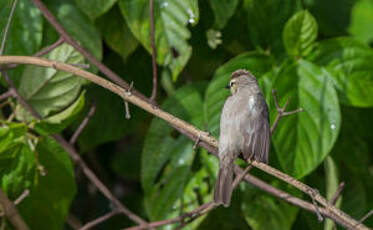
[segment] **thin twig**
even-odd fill
[[[30,192],[29,193],[29,189],[27,189],[14,201],[14,205],[18,205],[20,203],[28,196]],[[0,212],[0,217],[1,217],[5,215],[4,212]]]
[[[72,229],[77,230],[81,228],[83,226],[81,222],[77,217],[70,213],[67,217],[66,221],[67,223]]]
[[[3,54],[5,50],[7,38],[9,30],[13,17],[18,0],[14,0],[11,8],[10,15],[9,15],[7,23],[5,29],[1,45],[0,50],[0,56],[3,55]]]
[[[69,72],[87,79],[103,87],[104,87],[120,96],[125,100],[132,103],[154,115],[166,121],[182,133],[192,139],[195,140],[202,131],[186,122],[162,110],[158,107],[153,106],[152,104],[134,95],[128,95],[125,89],[96,75],[70,65],[62,63],[34,57],[4,56],[0,58],[0,64],[19,63],[37,65],[47,67],[53,67],[57,69]],[[312,189],[309,186],[282,172],[264,163],[254,161],[251,162],[253,166],[290,184],[302,191],[308,194],[309,189]],[[323,197],[319,194],[316,194],[315,199],[329,210],[329,216],[344,226],[351,228],[358,222],[337,208],[333,206]],[[210,135],[201,134],[201,140],[200,144],[216,155],[218,146],[218,141]],[[369,229],[362,225],[358,225],[359,229]]]
[[[277,115],[273,124],[271,128],[271,133],[273,133],[277,126],[281,118],[297,113],[302,112],[303,110],[303,108],[299,108],[293,111],[286,112],[287,107],[289,103],[289,100],[286,101],[283,107],[280,106],[279,103],[276,90],[274,89],[273,88],[272,92],[276,108],[277,112]]]
[[[309,194],[311,198],[313,204],[315,208],[315,212],[319,222],[322,222],[324,218],[323,218],[321,214],[320,215],[319,207],[315,199],[316,194],[319,193],[318,191],[314,189],[310,189],[309,192]]]
[[[4,213],[7,218],[12,224],[16,229],[21,230],[29,230],[29,228],[20,215],[18,211],[12,201],[10,200],[9,199],[1,188],[0,189],[0,202],[3,209]]]
[[[91,106],[89,111],[87,115],[83,120],[76,131],[74,133],[70,139],[69,143],[71,144],[75,144],[77,140],[77,139],[88,123],[90,119],[94,114],[96,109],[96,106],[94,102],[92,106]]]
[[[1,101],[13,96],[13,94],[12,90],[8,90],[8,91],[0,95],[0,101]]]
[[[78,230],[86,230],[91,228],[102,223],[103,222],[120,213],[118,210],[114,210],[110,212],[91,221],[87,223],[82,227]]]
[[[333,205],[335,205],[342,192],[344,188],[345,183],[343,182],[342,181],[339,185],[337,190],[331,199],[330,202]]]
[[[355,229],[360,225],[367,219],[372,215],[373,215],[373,209],[371,210],[358,221],[358,224],[352,229]]]
[[[153,0],[149,0],[150,19],[151,29],[151,42],[152,54],[152,58],[153,78],[153,87],[152,94],[150,100],[154,103],[156,102],[157,90],[158,86],[157,75],[157,65],[156,60],[157,56],[155,44],[155,32],[154,13],[154,2]]]

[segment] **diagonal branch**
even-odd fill
[[[9,199],[1,188],[0,189],[0,202],[6,217],[7,217],[9,221],[13,224],[14,227],[19,230],[29,230],[29,228],[22,218],[18,212],[18,211],[12,201],[10,200]]]
[[[216,151],[218,146],[218,142],[215,138],[184,121],[166,112],[133,94],[129,94],[125,89],[96,75],[70,65],[54,61],[50,61],[42,58],[18,56],[4,56],[0,58],[0,64],[18,63],[38,65],[40,66],[49,67],[69,72],[87,79],[109,90],[122,97],[122,99],[132,103],[152,114],[166,121],[171,125],[186,134],[186,135],[194,140],[200,135],[200,145],[205,146],[209,150],[216,154]],[[314,191],[311,187],[282,172],[263,163],[254,161],[250,162],[253,166],[284,181],[289,184],[290,184],[309,195],[310,191]],[[332,216],[334,220],[335,220],[342,225],[350,228],[356,225],[358,222],[343,212],[332,205],[323,197],[318,192],[314,197],[317,201],[325,207],[329,214],[325,216]],[[358,229],[368,229],[362,224],[358,225]],[[252,183],[257,186],[257,182]]]
[[[114,216],[118,214],[119,213],[118,210],[114,210],[106,214],[95,219],[94,220],[87,223],[82,227],[78,230],[87,230],[95,226],[100,224]]]
[[[96,109],[96,105],[94,104],[93,104],[90,109],[87,115],[83,120],[76,131],[74,133],[70,139],[70,141],[69,139],[70,144],[75,144],[75,143],[77,139],[88,123],[90,119],[94,114]]]

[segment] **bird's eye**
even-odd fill
[[[235,83],[236,82],[230,82],[230,86],[232,87]]]

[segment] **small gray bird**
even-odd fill
[[[227,87],[231,90],[232,95],[226,99],[221,115],[220,126],[219,151],[219,157],[220,165],[214,193],[214,202],[217,204],[222,204],[227,208],[230,204],[232,190],[233,172],[234,162],[242,152],[244,159],[248,159],[268,163],[268,158],[270,143],[270,129],[268,109],[265,99],[255,77],[249,72],[241,69],[232,73],[230,83]]]

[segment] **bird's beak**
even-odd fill
[[[225,89],[230,89],[231,87],[229,83],[226,87],[225,85]]]

